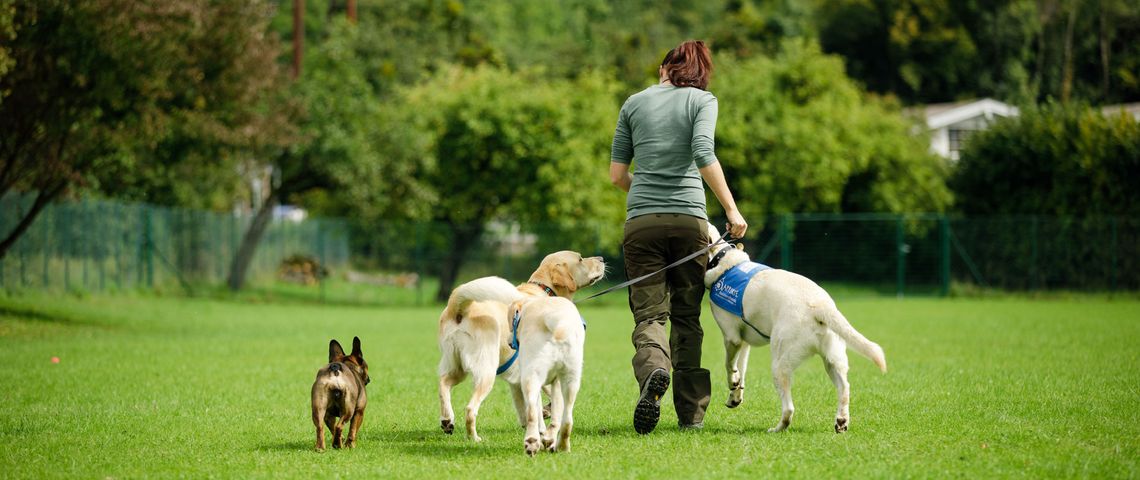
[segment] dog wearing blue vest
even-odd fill
[[[742,248],[729,244],[724,244],[712,249],[704,283],[709,289],[713,315],[723,335],[726,353],[725,365],[730,393],[725,405],[733,409],[742,403],[750,347],[771,344],[771,364],[774,384],[782,404],[780,420],[769,432],[782,432],[790,425],[794,411],[791,389],[794,370],[811,355],[818,354],[823,358],[825,369],[837,389],[838,404],[834,428],[836,433],[847,431],[850,421],[847,346],[876,363],[882,372],[886,372],[886,361],[882,348],[855,330],[837,308],[832,298],[817,284],[804,276],[752,262]],[[708,224],[710,238],[721,238],[717,228]]]
[[[585,257],[574,251],[561,251],[547,255],[525,283],[516,286],[499,277],[484,277],[466,282],[452,291],[447,305],[440,316],[438,338],[441,355],[438,371],[441,429],[449,435],[454,432],[454,414],[451,403],[451,389],[470,375],[474,383],[472,396],[466,407],[466,435],[475,442],[481,441],[476,424],[480,406],[492,389],[496,378],[506,381],[511,387],[520,426],[526,427],[528,422],[520,377],[520,358],[525,356],[525,347],[512,346],[512,320],[506,309],[517,301],[532,298],[571,298],[576,291],[596,283],[605,276],[605,263],[601,257]],[[550,407],[551,423],[542,439],[546,447],[553,444],[555,435],[561,428],[559,422],[562,416],[564,394],[558,381],[544,389],[551,399]],[[518,339],[525,345],[527,328]]]

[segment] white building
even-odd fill
[[[986,129],[996,118],[1018,116],[1018,109],[994,99],[985,98],[983,99],[951,103],[933,104],[907,109],[907,113],[915,115],[924,120],[927,127],[931,134],[931,150],[942,157],[954,160],[959,159],[959,149],[972,132]]]

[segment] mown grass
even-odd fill
[[[769,476],[823,478],[906,477],[1137,477],[1140,473],[1140,442],[1134,430],[1140,422],[1140,301],[1104,299],[852,299],[839,304],[858,329],[885,348],[891,371],[884,376],[868,361],[851,352],[852,430],[840,436],[832,433],[835,393],[818,360],[810,360],[796,373],[796,418],[788,433],[766,434],[778,415],[778,401],[771,386],[767,348],[754,350],[744,405],[726,410],[720,332],[707,313],[705,364],[713,372],[714,398],[703,431],[679,432],[668,400],[657,432],[643,437],[633,433],[629,419],[637,391],[629,364],[630,315],[621,305],[585,306],[582,313],[589,320],[585,380],[577,408],[573,452],[525,458],[507,390],[500,382],[485,404],[480,419],[484,443],[477,445],[439,431],[435,376],[437,307],[389,308],[142,296],[46,296],[28,293],[0,298],[0,470],[5,478],[210,477],[263,478],[532,478],[539,476],[594,478],[709,478]],[[360,335],[371,368],[370,403],[357,450],[315,453],[308,407],[309,386],[324,360],[329,337],[346,341]],[[456,407],[460,412],[471,390],[467,382],[456,391]]]

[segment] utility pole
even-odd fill
[[[349,20],[352,24],[357,24],[357,17],[356,0],[347,0],[347,16]]]
[[[304,0],[293,0],[293,54],[292,77],[295,81],[300,76],[303,51],[304,33],[303,17],[304,5]]]

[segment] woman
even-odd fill
[[[748,226],[736,206],[714,152],[714,132],[718,109],[717,100],[707,89],[712,67],[710,52],[703,41],[687,41],[667,53],[659,69],[659,83],[629,97],[620,111],[612,147],[611,182],[628,193],[623,245],[627,277],[634,278],[657,270],[709,244],[703,177],[728,215],[727,231],[735,238],[742,238]],[[699,321],[707,256],[701,256],[630,287],[629,303],[635,322],[632,338],[636,352],[631,363],[642,391],[634,412],[634,429],[642,435],[653,431],[660,417],[660,399],[669,386],[672,366],[675,408],[681,428],[701,428],[711,392],[709,371],[700,367],[703,333]],[[666,349],[666,320],[673,322]],[[635,174],[629,172],[634,160],[637,166]]]

